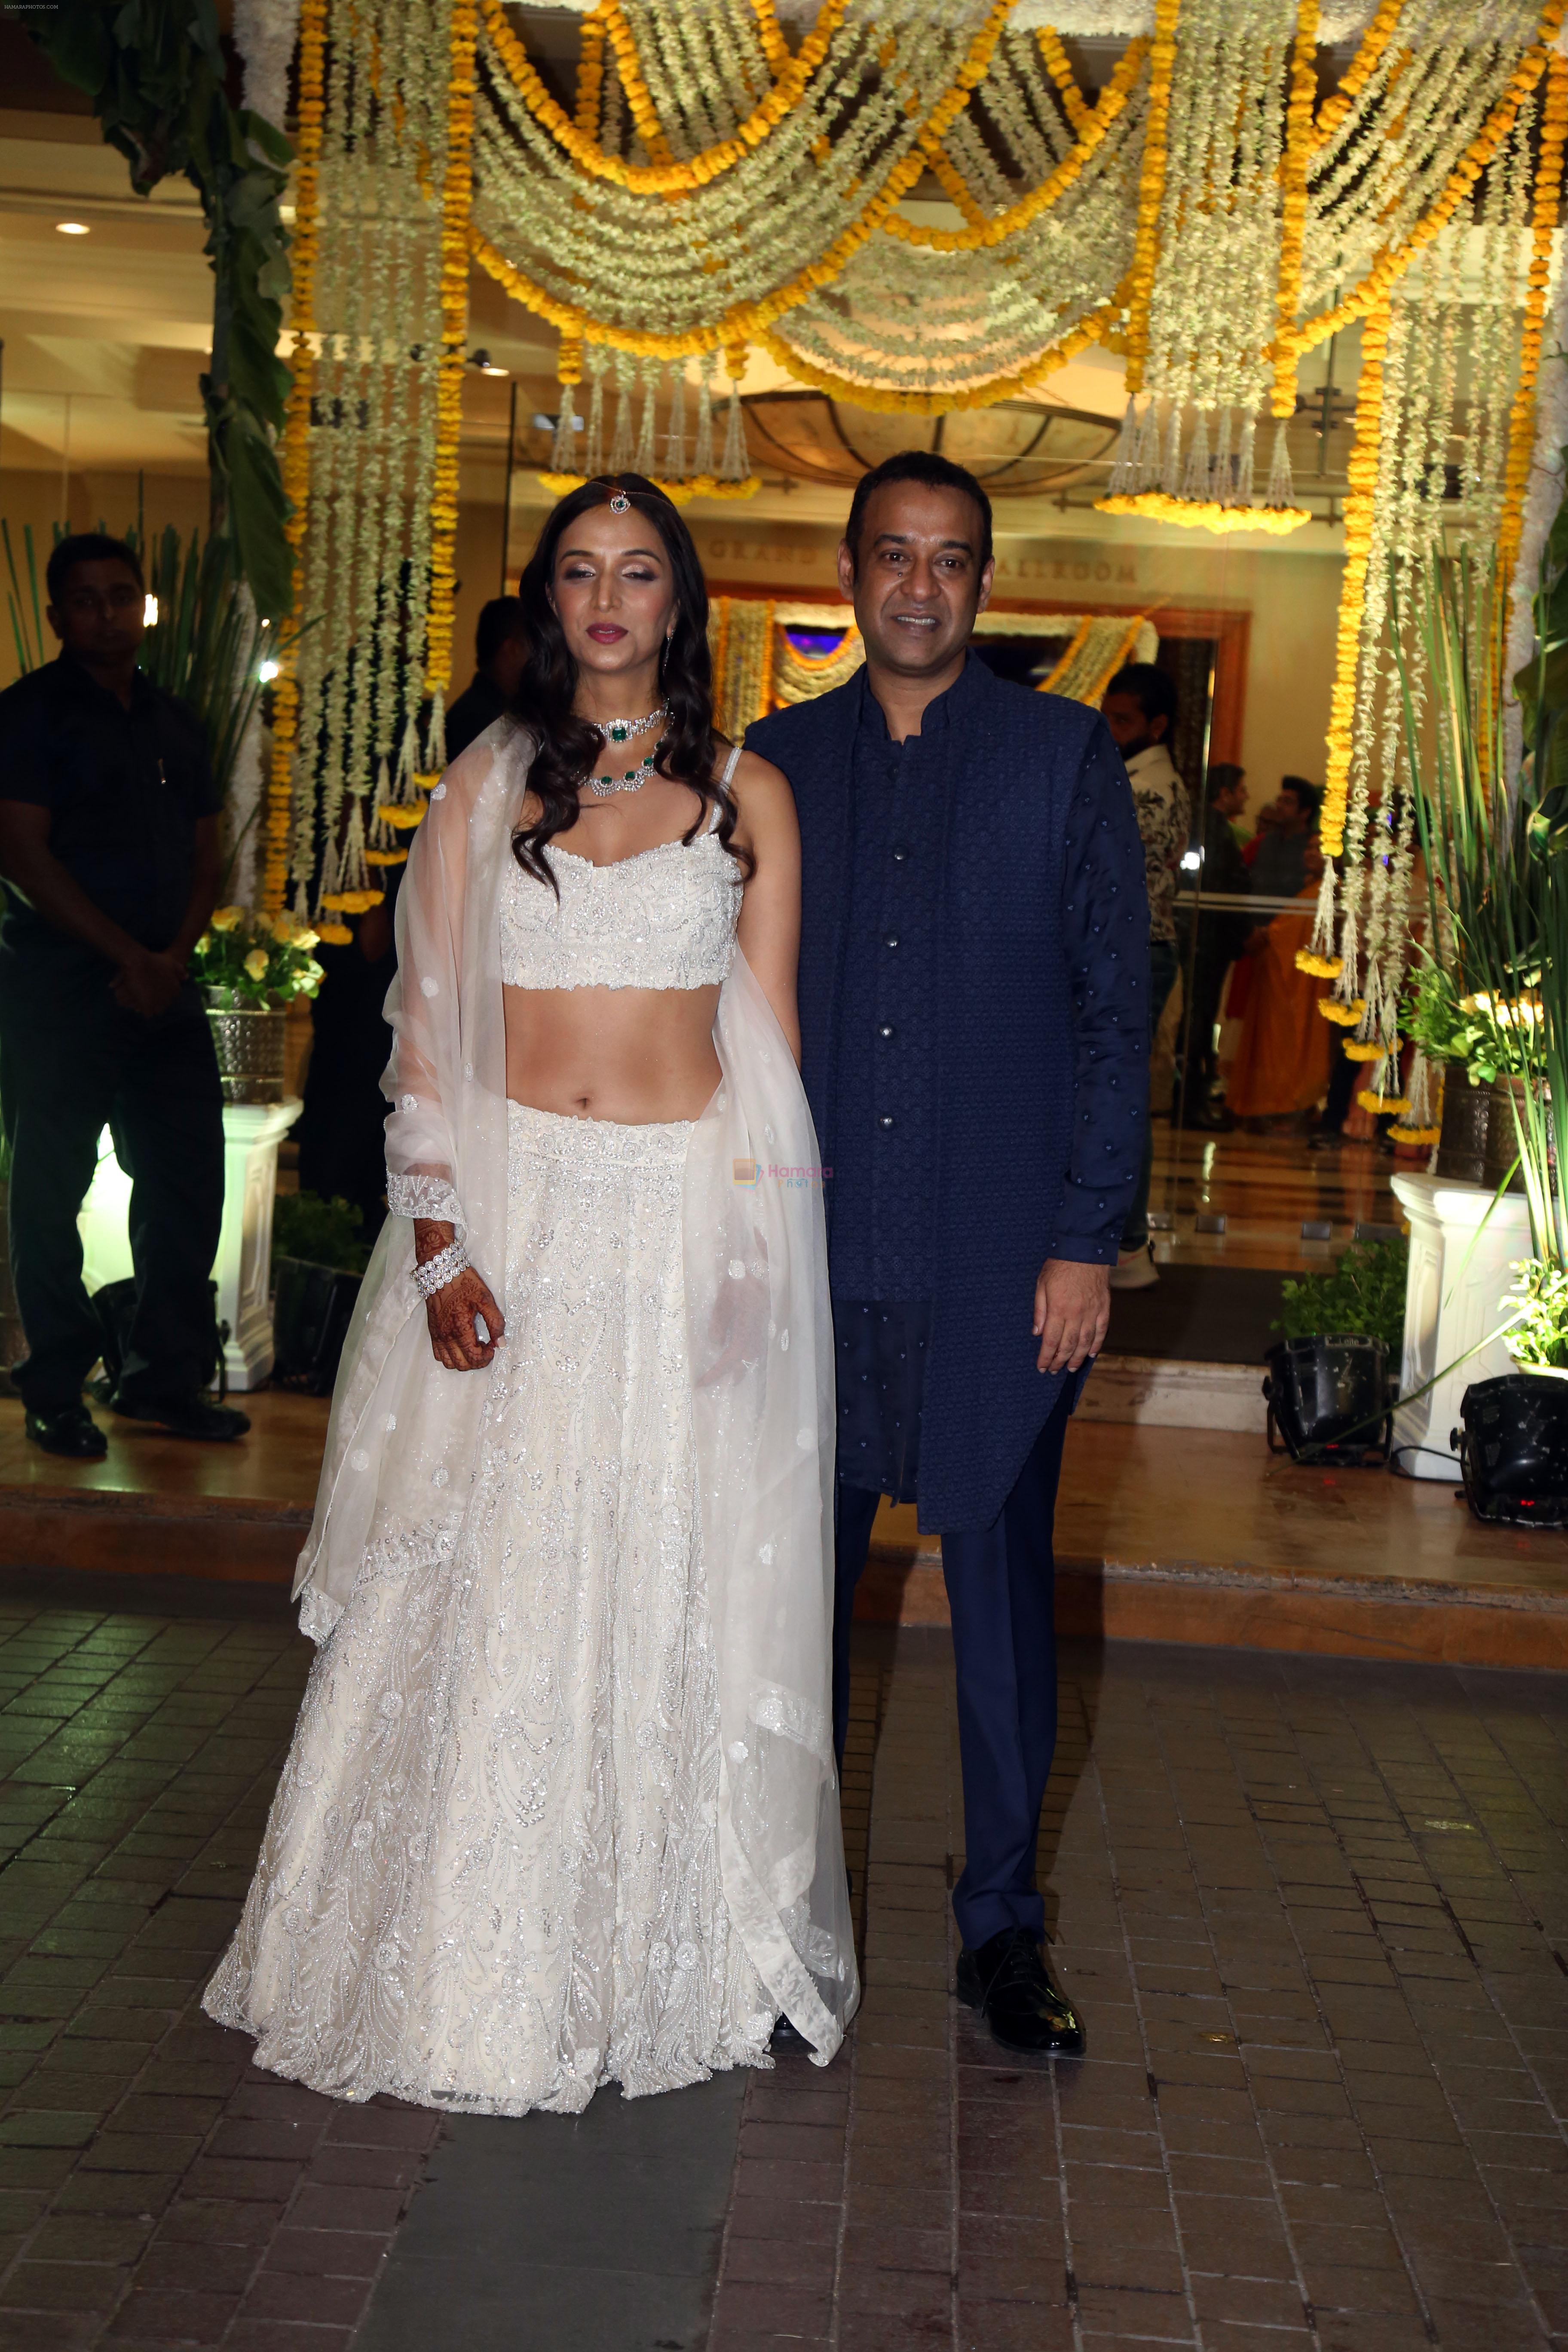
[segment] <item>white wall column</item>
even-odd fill
[[[225,1354],[229,1389],[242,1392],[263,1385],[272,1370],[274,1352],[269,1298],[269,1268],[279,1144],[303,1108],[297,1097],[275,1105],[226,1105],[223,1112],[225,1134],[225,1197],[220,1242],[213,1272],[217,1286],[217,1316],[230,1327]],[[97,1172],[79,1217],[84,1249],[84,1278],[89,1291],[132,1273],[128,1228],[130,1181],[116,1160],[105,1129]]]
[[[1470,1384],[1518,1370],[1497,1331],[1508,1317],[1514,1262],[1531,1255],[1528,1205],[1522,1193],[1497,1196],[1490,1188],[1420,1174],[1394,1174],[1392,1187],[1410,1220],[1411,1231],[1400,1387],[1405,1398],[1441,1373],[1426,1394],[1395,1408],[1394,1465],[1409,1476],[1458,1483],[1459,1461],[1449,1446],[1450,1432],[1459,1425],[1461,1399]]]

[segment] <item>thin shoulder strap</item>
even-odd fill
[[[742,748],[738,744],[732,747],[721,773],[721,782],[725,789],[729,788]],[[721,814],[720,805],[716,801],[709,830],[713,831],[717,829]]]

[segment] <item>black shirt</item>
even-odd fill
[[[46,807],[50,813],[48,848],[98,908],[143,947],[159,951],[171,945],[184,917],[194,883],[195,824],[220,807],[202,730],[189,708],[136,671],[129,709],[65,652],[0,693],[0,799]],[[16,891],[6,891],[4,932],[6,948],[29,953],[54,944],[90,955],[91,951],[43,919]]]
[[[844,992],[837,1044],[837,1124],[829,1236],[830,1286],[836,1299],[915,1300],[930,1297],[932,1281],[937,1115],[935,1061],[937,932],[942,865],[942,820],[948,768],[957,745],[952,717],[964,700],[964,677],[925,708],[921,732],[895,744],[862,672],[852,769],[852,851]]]
[[[477,672],[469,685],[452,705],[444,720],[447,761],[455,760],[495,720],[504,715],[509,707],[506,697],[483,672]]]

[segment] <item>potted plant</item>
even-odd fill
[[[286,912],[274,915],[230,905],[216,910],[192,954],[192,974],[204,992],[226,1103],[274,1104],[283,1100],[285,1078],[285,1023],[288,1005],[298,997],[315,997],[324,974],[312,954],[319,935]]]
[[[273,1239],[275,1381],[314,1395],[330,1394],[371,1249],[362,1234],[363,1211],[341,1198],[324,1200],[311,1192],[279,1195],[274,1211]]]
[[[1491,569],[1462,555],[1434,567],[1421,621],[1436,724],[1424,725],[1405,679],[1404,730],[1430,897],[1432,938],[1452,937],[1459,967],[1460,1005],[1479,1034],[1475,1061],[1508,1082],[1493,1111],[1489,1160],[1495,1171],[1503,1153],[1515,1162],[1529,1210],[1532,1255],[1518,1265],[1513,1307],[1499,1302],[1517,1372],[1471,1384],[1460,1402],[1462,1429],[1454,1432],[1469,1505],[1480,1518],[1538,1525],[1568,1524],[1568,1201],[1557,1130],[1568,1099],[1568,735],[1557,723],[1568,699],[1568,509],[1563,508],[1548,540],[1535,608],[1536,654],[1513,683],[1524,713],[1524,759],[1510,772],[1496,585]]]
[[[1404,1237],[1351,1246],[1331,1270],[1284,1283],[1281,1315],[1270,1327],[1285,1335],[1265,1358],[1270,1369],[1262,1391],[1268,1402],[1268,1444],[1274,1452],[1277,1428],[1294,1460],[1325,1460],[1362,1465],[1388,1460],[1395,1383],[1389,1372],[1390,1359],[1397,1360],[1402,1341],[1408,1244]]]

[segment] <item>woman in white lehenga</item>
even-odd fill
[[[781,2017],[827,2063],[858,1999],[830,1732],[832,1397],[822,1198],[795,1045],[799,842],[785,780],[712,738],[704,585],[677,509],[640,476],[586,485],[554,509],[521,583],[532,641],[520,721],[500,721],[443,776],[415,841],[398,905],[386,1225],[370,1265],[339,1379],[314,1520],[295,1585],[317,1656],[239,1928],[204,1999],[211,2015],[256,2036],[258,2063],[323,2092],[504,2113],[580,2110],[606,2080],[639,2095],[767,2060]]]

